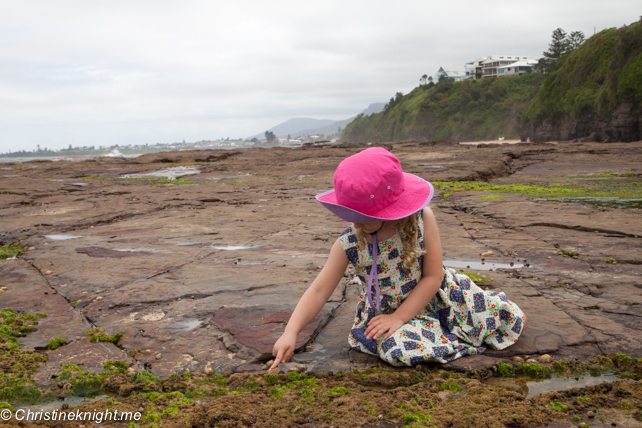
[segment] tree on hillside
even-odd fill
[[[584,42],[585,38],[584,33],[580,31],[571,32],[569,36],[563,29],[559,28],[553,31],[551,43],[549,45],[549,50],[543,53],[543,58],[539,59],[536,69],[544,73],[548,73],[552,71],[561,57],[568,54],[573,50],[580,46]]]
[[[551,44],[549,44],[549,50],[543,53],[544,57],[557,60],[558,59],[569,51],[569,42],[567,39],[567,33],[563,29],[559,28],[553,31]]]
[[[269,143],[275,140],[276,139],[276,135],[272,132],[270,131],[266,131],[265,134],[266,141]]]
[[[583,32],[579,31],[575,31],[570,33],[568,37],[569,45],[569,52],[578,47],[585,41],[585,36]]]
[[[427,80],[428,76],[425,74],[420,78],[420,82],[421,84],[425,84]]]
[[[394,98],[391,98],[389,102],[384,106],[384,111],[388,111],[389,109],[393,107],[400,102],[403,97],[403,93],[399,92],[397,92]]]

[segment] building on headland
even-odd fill
[[[483,75],[483,71],[484,63],[487,57],[481,57],[476,60],[465,64],[466,72],[469,78],[476,79],[481,79]]]
[[[534,66],[538,63],[536,60],[531,59],[529,60],[522,60],[506,65],[497,68],[497,77],[501,77],[511,75],[524,74],[532,70]]]
[[[440,67],[434,78],[434,80],[438,82],[441,76],[445,76],[447,78],[451,78],[457,81],[464,80],[469,78],[466,74],[466,66],[444,66]]]
[[[500,55],[499,55],[491,55],[484,60],[482,78],[486,78],[499,77],[498,69],[520,61],[525,62],[534,60],[529,56]],[[502,76],[508,75],[503,72]],[[521,67],[528,67],[525,65]]]
[[[481,57],[474,61],[465,63],[465,66],[446,66],[440,67],[433,80],[438,81],[441,76],[458,81],[469,79],[477,79],[506,76],[526,73],[534,67],[538,62],[529,56],[499,55],[492,55],[485,57]]]

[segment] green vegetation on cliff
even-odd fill
[[[523,119],[534,122],[553,115],[558,115],[572,113],[575,118],[588,109],[595,111],[601,116],[606,116],[617,106],[618,98],[635,98],[638,103],[642,102],[642,21],[632,25],[604,30],[589,39],[568,55],[561,57],[556,67],[547,77],[533,102],[526,109]]]
[[[421,137],[433,140],[452,138],[465,141],[518,137],[520,129],[520,119],[524,106],[533,99],[544,78],[542,74],[532,73],[527,75],[457,82],[445,78],[435,85],[421,85],[406,95],[397,99],[395,103],[383,112],[358,118],[348,125],[342,135],[342,139],[349,142],[390,141]]]
[[[442,78],[438,84],[423,84],[405,95],[397,93],[382,113],[359,117],[346,126],[341,138],[346,142],[393,141],[416,138],[435,140],[452,138],[462,141],[490,140],[502,137],[518,138],[528,124],[537,125],[545,119],[570,114],[577,117],[581,114],[594,112],[603,117],[607,116],[624,100],[634,99],[636,103],[642,103],[642,21],[632,25],[604,30],[549,64],[550,74],[530,73],[523,75],[456,82]]]

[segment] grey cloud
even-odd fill
[[[398,91],[409,92],[423,73],[433,75],[441,65],[460,64],[491,53],[515,53],[538,57],[546,49],[553,29],[580,30],[591,36],[594,25],[598,30],[636,21],[639,14],[635,2],[584,0],[525,2],[508,1],[451,3],[418,1],[293,2],[289,1],[193,2],[146,1],[81,2],[60,0],[56,1],[4,2],[0,25],[0,151],[34,148],[38,144],[51,148],[72,145],[168,142],[254,135],[292,117],[343,119],[358,113],[370,103],[386,101]]]

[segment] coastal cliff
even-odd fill
[[[607,29],[590,38],[580,47],[561,59],[555,70],[548,75],[537,95],[525,111],[522,137],[530,136],[535,141],[585,139],[601,142],[623,141],[627,142],[640,140],[642,133],[642,21],[628,26]]]
[[[346,127],[342,139],[348,142],[373,142],[412,139],[473,141],[495,139],[502,137],[528,139],[540,142],[547,141],[582,140],[600,142],[630,142],[642,139],[642,21],[631,25],[603,30],[560,59],[549,74],[533,73],[517,76],[456,82],[446,79],[436,84],[422,85],[405,95],[398,94],[381,113],[360,117]]]

